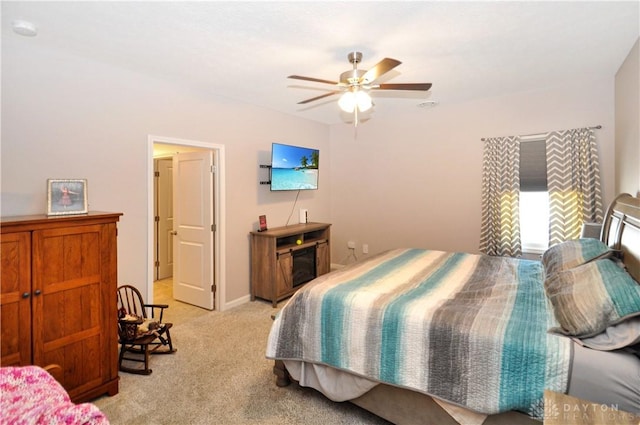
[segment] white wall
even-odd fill
[[[442,104],[432,109],[419,109],[410,100],[401,114],[381,114],[358,126],[357,139],[351,126],[337,125],[331,126],[332,178],[331,215],[333,222],[334,262],[340,262],[348,256],[347,240],[358,242],[357,256],[362,259],[361,244],[368,243],[371,254],[395,247],[405,246],[454,251],[478,252],[481,216],[482,137],[521,135],[596,125],[600,124],[604,128],[595,131],[600,155],[605,207],[614,195],[614,86],[612,78],[598,81],[577,81],[569,86],[479,100],[460,104]]]
[[[615,135],[616,143],[615,147],[616,167],[616,189],[620,192],[640,195],[640,39],[638,39],[615,76],[615,122],[616,128]]]
[[[249,232],[255,228],[258,215],[266,213],[270,227],[284,225],[293,205],[296,193],[270,193],[268,186],[260,186],[258,181],[265,178],[257,165],[269,162],[271,145],[274,141],[320,148],[322,166],[330,168],[329,131],[327,126],[246,104],[188,91],[165,82],[53,50],[40,50],[21,37],[15,41],[3,40],[2,59],[2,100],[1,215],[42,214],[46,211],[46,178],[87,178],[90,210],[123,212],[118,239],[119,282],[133,284],[144,291],[153,277],[147,275],[147,189],[148,135],[199,141],[224,145],[226,156],[226,297],[222,305],[247,298],[249,293]],[[329,221],[329,173],[320,174],[320,190],[301,193],[297,207],[308,208],[314,221]]]
[[[292,220],[300,207],[309,209],[311,220],[332,222],[332,263],[346,259],[348,239],[369,244],[371,253],[398,246],[415,246],[436,249],[476,252],[480,230],[482,137],[524,134],[602,124],[603,129],[595,131],[600,150],[605,205],[614,197],[614,79],[575,82],[569,86],[457,104],[442,104],[432,109],[419,109],[412,101],[399,114],[381,110],[358,128],[357,139],[351,125],[339,124],[330,127],[253,106],[188,91],[165,82],[51,50],[42,51],[30,45],[25,38],[18,38],[15,46],[3,40],[2,63],[2,215],[45,213],[46,178],[88,178],[90,209],[124,212],[119,231],[119,280],[145,289],[152,276],[147,276],[147,138],[150,134],[226,145],[226,298],[223,305],[246,299],[249,292],[249,231],[255,228],[258,214],[267,214],[270,228],[286,224],[296,193],[272,193],[258,182],[268,176],[258,165],[269,161],[271,141],[319,147],[321,166],[319,191],[302,192]]]

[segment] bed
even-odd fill
[[[318,278],[297,292],[277,314],[269,336],[266,357],[275,361],[276,384],[283,387],[292,380],[318,390],[333,401],[349,401],[396,424],[431,423],[444,424],[536,424],[544,418],[544,390],[568,394],[640,415],[640,358],[637,351],[640,339],[640,199],[625,194],[617,197],[607,210],[600,238],[568,241],[550,248],[538,261],[418,249],[393,249]]]

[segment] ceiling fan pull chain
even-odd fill
[[[355,127],[357,127],[358,123],[358,113],[359,109],[357,105],[356,105],[354,109]]]

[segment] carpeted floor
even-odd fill
[[[211,312],[171,300],[170,280],[156,283],[155,302],[170,304],[165,321],[173,321],[172,338],[178,350],[174,355],[154,355],[151,360],[152,375],[146,376],[120,373],[120,390],[118,395],[93,401],[107,416],[112,424],[194,424],[221,425],[270,424],[279,425],[322,424],[389,424],[383,420],[349,403],[333,403],[314,390],[293,385],[281,389],[275,385],[272,370],[273,362],[265,359],[265,348],[274,310],[269,302],[254,301],[225,312]]]

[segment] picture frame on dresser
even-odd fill
[[[47,216],[69,215],[84,214],[88,213],[88,204],[87,179],[47,179]]]

